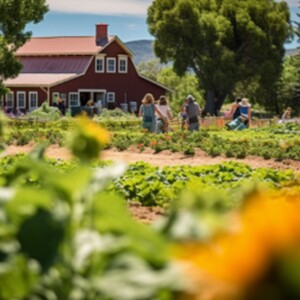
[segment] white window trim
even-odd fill
[[[19,108],[26,108],[26,92],[24,91],[18,91],[17,94],[17,103],[16,107]],[[19,105],[19,99],[20,101],[19,97],[20,95],[24,95],[24,105],[22,106]]]
[[[106,72],[109,73],[116,73],[116,58],[112,57],[108,57],[106,60]],[[109,63],[110,59],[112,61],[114,61],[114,70],[110,71],[109,68]]]
[[[32,108],[37,108],[38,106],[38,92],[29,92],[29,110],[34,109]],[[31,97],[32,95],[36,95],[36,106],[31,106]]]
[[[14,104],[14,93],[12,92],[10,92],[6,94],[5,99],[6,104],[5,102],[5,104],[7,108],[13,108]],[[10,107],[8,104],[9,102],[8,98],[11,94],[11,103]]]
[[[109,103],[115,103],[115,93],[113,92],[108,92],[106,96],[106,102]],[[112,100],[108,99],[111,97],[110,96],[112,96],[113,100]]]
[[[71,107],[78,107],[80,106],[79,93],[77,92],[71,92],[69,93],[68,106]],[[71,97],[74,95],[78,96],[77,97],[77,105],[71,105]]]
[[[105,55],[99,55],[95,57],[95,73],[104,73],[105,71]],[[103,64],[103,69],[101,70],[97,70],[97,60],[102,60]]]
[[[128,57],[126,56],[119,56],[118,59],[118,72],[121,73],[128,73]],[[125,69],[124,71],[120,69],[121,63],[121,61],[125,61]]]

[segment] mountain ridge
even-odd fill
[[[129,41],[124,43],[129,49],[132,52],[135,65],[137,65],[142,62],[147,62],[153,60],[159,60],[155,54],[153,45],[154,41],[155,40],[144,39],[140,39],[142,40],[137,40]],[[299,54],[300,50],[299,48],[292,48],[290,49],[286,49],[285,55],[288,56]]]
[[[137,40],[126,42],[125,45],[129,48],[133,55],[133,60],[135,64],[136,65],[137,65],[142,62],[147,62],[153,60],[158,59],[155,54],[154,51],[153,44],[154,40],[144,39],[140,39],[142,40]]]

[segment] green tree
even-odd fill
[[[171,66],[163,68],[158,74],[157,77],[157,81],[166,86],[172,89],[172,93],[169,94],[170,104],[172,110],[175,114],[179,112],[179,110],[185,99],[189,94],[193,95],[202,108],[204,103],[203,91],[199,89],[197,77],[193,74],[187,72],[184,76],[180,77],[176,74]]]
[[[157,81],[157,76],[160,71],[161,71],[162,67],[162,66],[157,58],[156,60],[151,60],[146,62],[142,62],[137,65],[137,70],[139,74],[146,76],[146,77],[155,81]]]
[[[17,76],[21,69],[21,65],[16,58],[15,55],[16,50],[24,44],[31,36],[31,32],[25,30],[26,25],[31,22],[36,23],[42,20],[45,13],[47,12],[48,8],[46,4],[46,0],[0,0],[0,95],[4,93],[3,81],[8,78]]]
[[[237,82],[257,77],[260,85],[274,85],[282,70],[281,66],[284,53],[284,43],[290,37],[292,29],[290,22],[290,15],[287,3],[269,0],[154,0],[148,11],[148,16],[147,20],[150,32],[156,39],[154,45],[155,52],[162,62],[173,61],[175,70],[180,76],[191,68],[199,80],[199,85],[205,89],[206,102],[205,111],[214,114],[220,109],[227,95],[233,91]]]
[[[203,107],[204,101],[203,95],[203,91],[199,89],[197,77],[194,74],[186,72],[183,76],[179,76],[176,74],[171,66],[162,65],[158,60],[150,60],[152,61],[142,62],[137,66],[138,73],[145,76],[148,78],[158,82],[170,88],[172,91],[168,96],[170,103],[173,112],[178,112],[183,102],[187,95],[192,94],[196,98],[198,103]]]
[[[299,92],[300,72],[300,68],[299,61],[300,63],[299,54],[294,56],[289,56],[284,60],[283,71],[279,81],[277,85],[277,96],[278,100],[277,102],[279,110],[279,113],[281,113],[289,106],[293,108],[293,112],[299,112]]]

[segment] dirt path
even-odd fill
[[[266,160],[260,157],[249,156],[244,159],[227,158],[220,156],[213,158],[211,157],[201,150],[197,150],[194,156],[187,156],[182,153],[173,153],[166,151],[156,154],[154,154],[152,149],[147,149],[143,152],[141,154],[137,148],[131,148],[126,151],[119,152],[113,149],[103,151],[101,157],[105,160],[133,162],[142,161],[158,166],[165,166],[188,165],[194,166],[201,165],[210,165],[232,160],[247,164],[255,168],[260,167],[264,167],[278,169],[292,169],[296,171],[300,171],[300,161],[287,160],[282,162],[277,162],[272,159]],[[70,159],[71,157],[67,149],[59,147],[58,145],[50,145],[46,152],[46,155],[51,158]],[[11,145],[6,149],[5,154],[7,155],[11,155],[19,153],[28,153],[33,149],[34,145],[16,146]]]

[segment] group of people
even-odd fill
[[[151,93],[147,93],[144,97],[142,101],[142,105],[140,106],[139,115],[142,119],[142,128],[152,133],[156,132],[161,133],[167,132],[170,128],[169,127],[169,123],[173,116],[169,107],[168,102],[165,96],[160,96],[160,97],[156,104],[153,96]]]
[[[3,110],[5,114],[6,115],[11,118],[18,118],[24,116],[25,113],[23,112],[18,108],[10,108],[6,106],[5,106]]]
[[[226,124],[227,128],[230,129],[242,129],[246,128],[250,126],[251,116],[251,106],[247,98],[245,98],[237,97],[231,107],[228,117],[232,118],[232,122]]]
[[[169,106],[167,100],[165,96],[161,96],[157,102],[151,93],[147,93],[142,100],[142,104],[139,111],[139,116],[142,117],[142,127],[149,132],[154,133],[164,133],[172,130],[170,126],[170,122],[173,118],[173,115]],[[199,131],[199,119],[201,115],[201,110],[193,95],[188,95],[180,109],[182,118],[182,127],[183,129],[186,125],[190,131]]]

